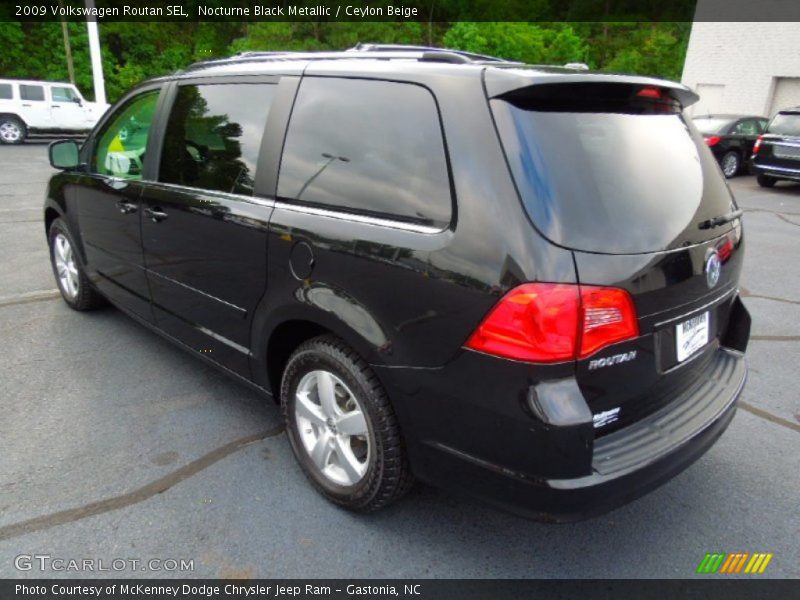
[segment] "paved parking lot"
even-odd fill
[[[750,379],[734,423],[717,444],[690,469],[651,494],[606,516],[571,525],[546,525],[525,520],[422,486],[397,506],[371,516],[356,516],[335,508],[312,491],[290,454],[276,407],[179,350],[111,308],[79,315],[56,298],[39,210],[50,170],[43,143],[0,148],[0,321],[0,412],[0,577],[65,575],[57,572],[17,571],[15,556],[41,554],[68,559],[194,559],[194,577],[690,577],[706,552],[774,552],[767,574],[776,577],[800,577],[800,401],[798,393],[800,325],[800,186],[780,184],[773,190],[760,190],[752,177],[739,177],[731,184],[746,213],[747,257],[742,284],[754,319],[754,337],[749,351]],[[130,569],[115,575],[162,576]]]

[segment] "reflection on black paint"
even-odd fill
[[[218,84],[218,85],[180,86],[170,117],[165,138],[160,171],[160,181],[222,192],[252,195],[256,161],[262,134],[275,87],[270,84]]]

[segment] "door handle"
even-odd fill
[[[122,200],[118,200],[116,204],[122,214],[130,214],[134,213],[138,210],[138,206],[136,204]]]
[[[161,207],[157,207],[153,208],[149,208],[145,209],[145,213],[154,223],[158,223],[168,218],[168,214],[162,211]]]

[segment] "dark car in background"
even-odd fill
[[[730,178],[749,168],[750,159],[755,143],[760,135],[765,131],[769,119],[759,116],[726,114],[728,115],[712,115],[696,116],[693,120],[694,124],[702,134],[708,146],[719,163],[724,175]]]
[[[80,148],[71,140],[51,145],[51,163],[62,170],[51,179],[43,212],[54,272],[64,299],[75,310],[87,310],[106,298],[135,319],[283,405],[290,445],[310,482],[331,502],[357,511],[375,510],[400,497],[416,478],[541,518],[569,520],[609,510],[649,491],[686,468],[713,444],[732,420],[745,378],[750,319],[738,293],[744,246],[741,213],[703,139],[682,112],[698,96],[680,84],[653,78],[536,67],[451,51],[373,47],[333,53],[253,53],[195,65],[175,75],[147,81],[121,98]]]
[[[767,127],[765,134],[759,137],[753,149],[752,162],[753,167],[757,174],[757,181],[761,187],[773,187],[778,180],[800,181],[800,106],[789,109],[785,109],[776,114]]]

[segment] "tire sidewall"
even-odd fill
[[[334,502],[352,507],[367,503],[375,493],[376,484],[380,481],[383,454],[382,441],[375,431],[376,417],[369,386],[362,375],[324,350],[325,346],[320,345],[316,348],[303,350],[291,358],[284,372],[281,389],[281,401],[285,416],[287,436],[296,457],[307,477],[323,494]],[[332,482],[319,472],[307,452],[300,437],[295,414],[295,396],[298,385],[304,375],[315,370],[327,370],[339,377],[356,397],[367,421],[370,449],[369,465],[364,477],[352,486],[341,486]]]
[[[23,143],[27,136],[27,129],[24,123],[19,118],[11,116],[8,116],[0,118],[0,125],[7,123],[12,123],[17,126],[20,131],[20,137],[14,141],[6,141],[0,137],[0,144],[7,145],[19,145]]]
[[[761,187],[768,188],[772,188],[775,184],[777,180],[774,178],[765,175],[759,174],[757,177],[757,182]]]

